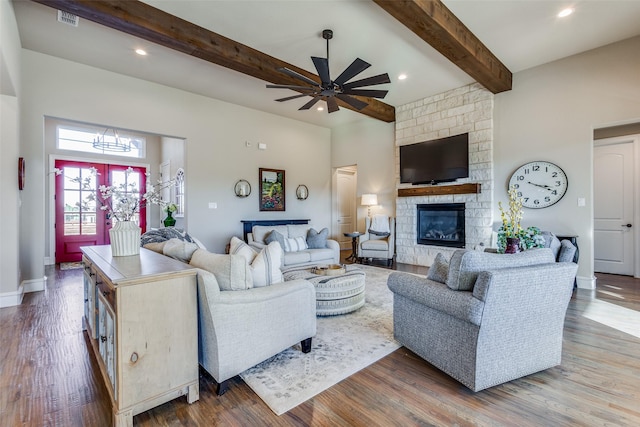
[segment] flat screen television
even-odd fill
[[[443,182],[451,182],[461,178],[467,178],[469,174],[468,160],[469,156],[468,141],[468,133],[464,134],[412,144],[400,146],[400,183],[423,184],[435,184]]]

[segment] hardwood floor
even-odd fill
[[[640,280],[627,277],[598,274],[597,289],[593,291],[577,290],[571,300],[566,317],[562,365],[497,387],[474,393],[407,350],[402,348],[281,416],[277,416],[237,377],[232,380],[230,390],[222,396],[215,395],[215,382],[203,371],[200,378],[200,400],[189,406],[184,396],[134,417],[134,425],[141,426],[425,426],[429,425],[530,426],[640,426],[640,331],[637,327],[640,314]],[[94,357],[88,351],[81,323],[83,296],[80,269],[63,271],[47,267],[48,281],[46,291],[26,294],[22,305],[0,309],[0,426],[111,426],[111,406]],[[395,265],[395,269],[424,273],[425,267]],[[615,328],[632,328],[629,334]]]

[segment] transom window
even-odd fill
[[[146,141],[144,137],[115,129],[102,127],[58,125],[56,143],[58,149],[77,151],[88,153],[125,157],[141,158],[145,157]]]

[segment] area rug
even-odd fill
[[[393,338],[392,304],[394,299],[386,284],[391,270],[367,266],[359,266],[366,272],[365,305],[355,312],[344,315],[317,318],[317,333],[312,342],[312,351],[307,354],[302,353],[299,344],[242,373],[241,377],[278,416],[396,350],[400,346]]]
[[[60,270],[65,270],[78,269],[83,267],[83,266],[82,262],[64,262],[60,263]]]

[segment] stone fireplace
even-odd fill
[[[430,266],[438,253],[443,252],[447,257],[459,247],[472,249],[481,244],[487,246],[491,244],[493,220],[492,216],[493,198],[493,162],[492,158],[493,134],[493,94],[477,83],[469,85],[413,102],[396,108],[396,189],[419,189],[423,187],[431,187],[436,190],[437,195],[412,195],[396,198],[396,253],[398,262],[419,265]],[[461,179],[454,183],[431,186],[419,186],[400,183],[399,170],[399,146],[455,135],[469,132],[469,178]],[[418,243],[418,205],[440,205],[442,204],[461,204],[463,208],[464,235],[462,244],[456,242],[456,247],[443,244],[446,239],[432,240],[427,243]],[[471,183],[480,184],[481,191],[477,193],[459,194],[449,191],[447,187]]]
[[[465,248],[465,207],[464,203],[447,203],[445,204],[421,204],[417,205],[417,244],[424,245],[431,245],[444,246],[456,248]]]

